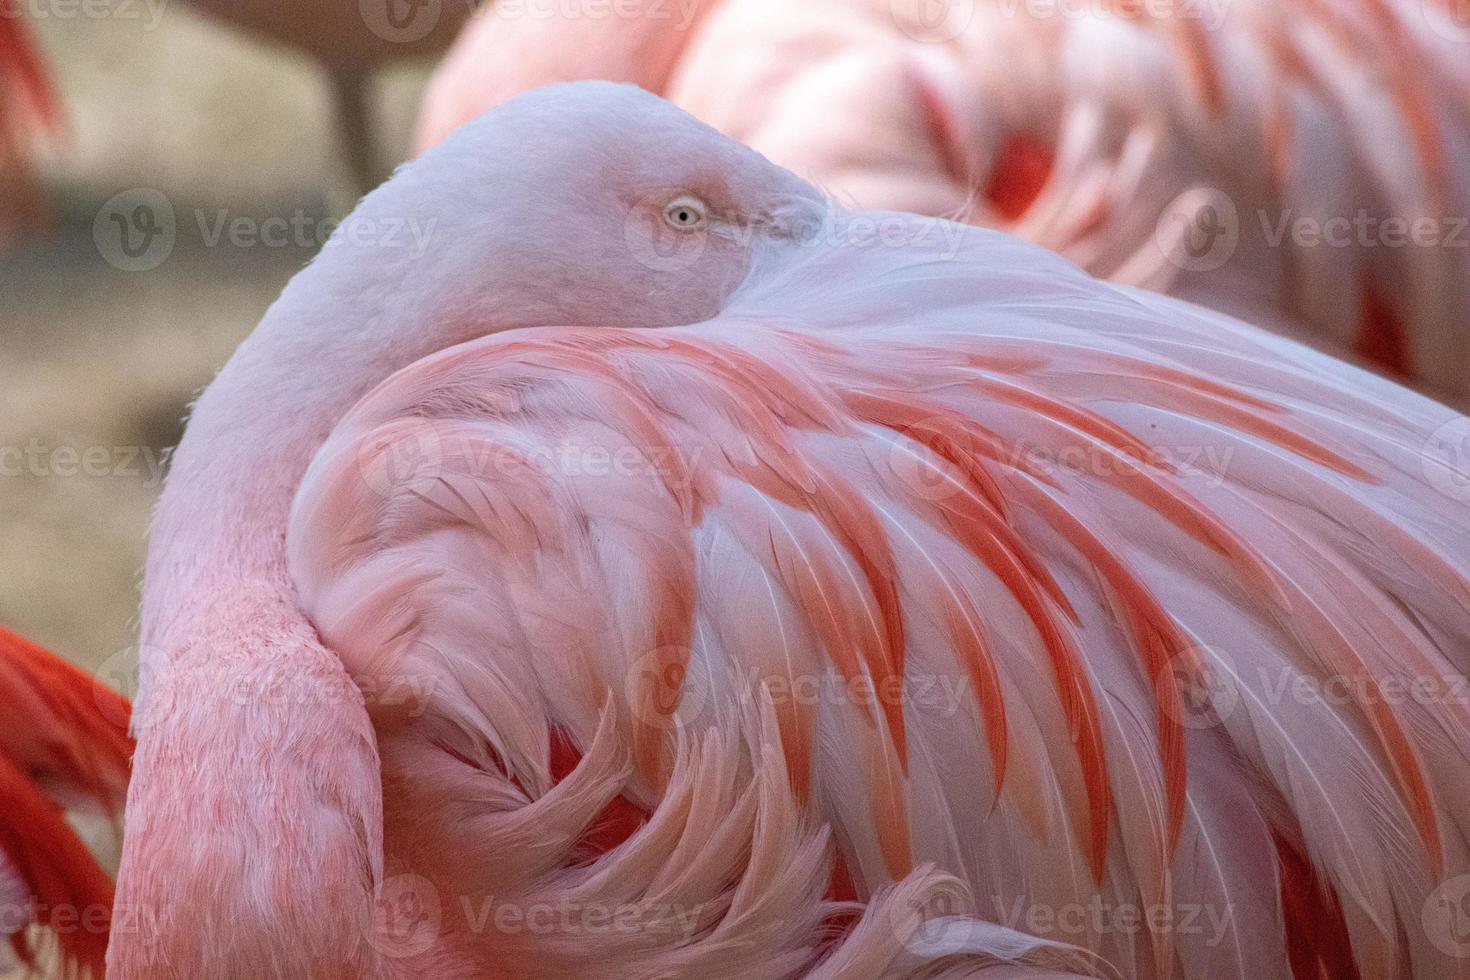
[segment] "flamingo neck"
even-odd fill
[[[294,488],[334,422],[380,375],[345,351],[314,351],[309,358],[282,360],[275,344],[268,343],[270,319],[246,342],[196,405],[190,425],[172,460],[171,471],[153,526],[142,616],[142,642],[149,646],[167,646],[160,629],[164,619],[179,620],[181,612],[237,583],[289,592],[285,560],[285,527]],[[320,364],[331,365],[331,379],[321,378]]]
[[[169,647],[163,626],[189,618],[183,612],[240,585],[288,595],[292,592],[285,559],[286,524],[295,490],[311,459],[340,417],[379,381],[422,356],[486,331],[455,328],[453,312],[414,312],[424,299],[412,282],[414,263],[333,241],[308,269],[296,277],[196,403],[187,430],[171,461],[170,472],[151,530],[141,623],[144,646]]]

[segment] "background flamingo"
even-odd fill
[[[191,0],[192,8],[275,43],[298,49],[319,61],[330,77],[347,156],[359,193],[374,187],[387,175],[375,142],[370,87],[376,73],[388,63],[442,53],[475,9],[476,0],[313,0],[302,4],[277,0]]]
[[[594,17],[572,5],[532,18],[515,5],[472,20],[430,88],[419,131],[423,147],[512,94],[552,81],[597,78],[640,83],[827,189],[864,206],[951,215],[1014,231],[1072,258],[1094,274],[1179,295],[1362,358],[1451,398],[1470,397],[1470,344],[1465,343],[1464,312],[1470,301],[1470,172],[1454,163],[1470,154],[1470,28],[1453,20],[1454,4],[1437,0],[1253,0],[1230,3],[930,3],[923,0],[691,0],[643,3],[640,17]]]
[[[102,976],[113,892],[112,881],[65,818],[65,810],[96,813],[113,820],[121,815],[132,745],[126,731],[130,708],[126,700],[78,670],[10,632],[0,629],[0,858],[0,933],[23,963],[33,968],[59,960],[55,976]],[[33,924],[49,931],[41,943],[27,927]]]
[[[514,99],[398,173],[296,279],[198,403],[156,516],[142,613],[145,656],[119,901],[157,911],[157,935],[115,937],[108,960],[114,979],[415,976],[918,976],[1465,977],[1470,970],[1431,916],[1470,870],[1465,773],[1470,717],[1451,692],[1470,664],[1470,524],[1463,472],[1438,449],[1463,416],[1343,363],[1188,303],[1098,282],[1043,250],[998,233],[911,216],[832,209],[815,189],[643,92],[587,83]],[[1026,912],[1090,904],[1216,910],[1220,932],[1037,924]],[[632,910],[627,930],[515,929],[484,916],[506,907]],[[367,232],[407,217],[436,229],[424,256],[404,256]],[[1336,679],[1343,699],[1282,695]],[[1388,698],[1412,681],[1444,696]]]
[[[18,17],[0,10],[0,253],[12,247],[22,233],[35,227],[44,219],[45,209],[34,187],[28,156],[37,129],[54,126],[56,118],[52,97],[39,62],[29,43],[24,26]]]

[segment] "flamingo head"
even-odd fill
[[[390,328],[401,332],[405,320],[420,320],[422,329],[464,331],[449,342],[497,329],[536,325],[666,326],[697,322],[716,314],[747,275],[754,251],[791,238],[826,208],[818,190],[670,104],[635,87],[601,82],[581,82],[545,87],[510,100],[456,131],[364,200],[321,256],[376,301],[404,303]],[[364,248],[397,227],[404,248]],[[352,249],[348,263],[338,264],[334,253]]]

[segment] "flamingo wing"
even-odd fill
[[[33,968],[49,956],[26,928],[33,923],[43,928],[56,946],[65,976],[102,976],[112,904],[112,881],[65,818],[62,802],[75,809],[86,807],[116,816],[121,813],[132,743],[126,734],[129,707],[126,701],[82,672],[20,637],[0,628],[0,715],[5,729],[0,740],[0,930],[22,962]]]
[[[1427,900],[1468,869],[1470,718],[1462,689],[1470,658],[1470,517],[1465,474],[1432,449],[1467,421],[1446,408],[1281,338],[1168,298],[1101,284],[1043,250],[972,228],[942,261],[925,248],[814,249],[791,268],[758,271],[717,320],[668,330],[540,329],[497,334],[425,359],[384,383],[341,422],[300,487],[288,535],[293,576],[308,616],[363,687],[382,742],[389,865],[432,881],[436,894],[699,908],[685,935],[638,932],[619,943],[498,936],[477,948],[557,969],[651,961],[690,970],[715,948],[740,976],[783,976],[845,939],[886,962],[971,951],[981,962],[1146,977],[1468,976],[1470,971],[1423,923]],[[894,890],[917,889],[915,930],[890,929]]]

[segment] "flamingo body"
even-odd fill
[[[506,103],[403,170],[354,215],[368,224],[407,214],[436,229],[432,253],[414,262],[344,231],[294,282],[199,403],[166,488],[154,534],[144,609],[145,675],[119,900],[159,910],[155,940],[113,942],[112,977],[815,976],[1456,977],[1470,970],[1421,913],[1470,867],[1464,825],[1470,712],[1452,698],[1386,698],[1410,682],[1450,692],[1470,665],[1470,522],[1439,441],[1466,421],[1451,410],[1322,354],[1186,302],[1100,282],[1043,249],[997,232],[908,215],[834,209],[815,189],[651,96],[622,86],[552,86]],[[1069,914],[1151,909],[1150,926]],[[1341,699],[1281,694],[1342,681]],[[629,923],[594,932],[586,911]]]

